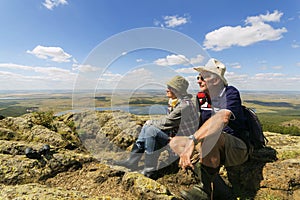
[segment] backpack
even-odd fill
[[[253,146],[251,147],[255,149],[260,149],[266,146],[266,144],[268,141],[266,137],[264,136],[261,123],[260,122],[257,115],[256,114],[253,109],[249,108],[245,106],[241,106],[243,107],[243,111],[246,118],[246,126],[248,130],[246,134],[246,139],[248,143],[247,145]]]

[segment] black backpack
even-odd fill
[[[260,149],[266,146],[266,144],[268,141],[266,137],[264,136],[261,123],[260,122],[257,115],[256,114],[252,109],[245,106],[243,106],[243,111],[246,118],[246,125],[248,130],[246,133],[246,139],[248,143],[247,145],[250,146],[255,149]]]

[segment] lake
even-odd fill
[[[167,106],[165,105],[153,105],[149,106],[121,106],[103,107],[99,107],[94,109],[98,111],[113,110],[111,111],[119,110],[131,113],[137,115],[162,115],[167,114]],[[80,110],[76,109],[75,110],[71,110],[60,112],[54,115],[58,116],[71,112],[80,112]]]

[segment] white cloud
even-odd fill
[[[256,24],[264,22],[279,22],[281,17],[282,17],[283,13],[282,13],[277,10],[274,11],[274,12],[270,14],[269,12],[265,15],[253,16],[249,17],[245,20],[246,24]]]
[[[17,70],[19,73],[20,74],[23,72],[19,70],[21,70],[28,71],[41,74],[46,75],[45,79],[52,79],[50,78],[56,79],[62,75],[67,75],[65,76],[73,75],[71,76],[75,75],[74,73],[70,72],[70,70],[54,67],[39,67],[31,66],[21,65],[10,63],[0,63],[0,68],[4,68],[12,70]]]
[[[247,46],[258,42],[267,40],[268,41],[273,41],[281,39],[283,33],[287,32],[287,29],[283,27],[284,28],[275,29],[270,25],[264,22],[279,22],[283,14],[276,10],[272,13],[268,13],[265,15],[254,16],[248,17],[245,21],[246,27],[238,26],[234,27],[230,26],[225,26],[206,34],[205,39],[203,45],[206,49],[210,49],[216,51],[220,51],[224,49],[229,48],[233,46]]]
[[[194,73],[197,74],[197,70],[196,72],[193,68],[179,68],[181,69],[177,69],[176,72],[180,74],[190,74]]]
[[[136,59],[137,64],[138,63],[143,62],[145,61],[142,59]]]
[[[291,90],[299,91],[298,85],[300,85],[300,76],[298,75],[291,75],[280,73],[258,73],[253,75],[247,74],[240,74],[233,72],[226,72],[225,76],[229,83],[229,85],[233,85],[234,86],[241,90],[254,90],[258,91],[269,90],[282,90],[293,91]]]
[[[294,48],[299,48],[300,46],[299,44],[292,44],[291,47]]]
[[[153,81],[154,77],[153,72],[150,70],[146,69],[142,67],[143,68],[138,68],[131,71],[125,74],[121,75],[122,74],[117,74],[110,72],[103,73],[99,78],[98,87],[98,89],[131,89],[138,88],[148,83]]]
[[[274,69],[279,70],[283,68],[282,66],[273,66],[272,69]]]
[[[166,27],[171,28],[172,28],[183,25],[187,23],[188,23],[188,18],[184,17],[179,17],[175,15],[173,16],[165,16],[163,19],[165,20],[164,24],[165,22]]]
[[[154,20],[154,25],[157,26],[170,28],[174,28],[180,26],[181,26],[189,22],[190,21],[190,17],[185,15],[186,16],[181,17],[177,15],[174,15],[170,16],[164,16],[163,19],[165,21],[161,22],[158,20]]]
[[[257,80],[271,80],[280,78],[285,77],[285,75],[281,73],[257,73],[253,78]]]
[[[68,4],[67,0],[45,0],[43,4],[47,9],[52,10],[53,10],[53,8],[58,6],[60,5],[64,5]]]
[[[52,61],[61,63],[62,62],[70,62],[71,55],[65,52],[64,51],[62,48],[58,47],[46,47],[38,45],[32,51],[28,50],[25,52],[32,54],[41,59],[51,59]]]
[[[73,64],[72,69],[75,71],[79,70],[77,71],[82,72],[95,72],[101,70],[99,69],[101,68],[90,65],[86,64],[88,65],[83,65]]]
[[[176,55],[172,54],[174,55],[169,55],[165,58],[160,58],[154,61],[155,64],[162,66],[170,66],[184,64],[188,63],[188,59],[183,55]]]
[[[294,40],[291,46],[293,48],[299,48],[300,47],[299,43],[295,40]]]
[[[203,55],[198,55],[194,58],[192,58],[190,59],[190,63],[194,65],[197,64],[203,63],[203,62],[205,58]]]
[[[69,70],[55,67],[40,67],[21,65],[10,63],[0,63],[0,69],[4,69],[0,73],[0,84],[6,89],[18,90],[22,89],[26,90],[31,89],[29,90],[40,89],[72,89],[76,76],[77,75]]]
[[[202,63],[205,57],[201,55],[197,55],[196,57],[190,59],[183,55],[177,55],[174,54],[166,56],[166,58],[160,58],[154,61],[155,64],[162,66],[167,66],[182,65],[186,65],[190,64],[194,65],[197,64]]]
[[[0,63],[0,68],[16,69],[21,70],[34,70],[34,67],[31,66],[21,65],[10,63]]]
[[[98,84],[97,88],[100,89],[109,89],[116,88],[116,86],[119,82],[122,77],[122,75],[118,74],[114,74],[110,72],[107,72],[103,74],[98,78]]]
[[[230,64],[231,67],[235,69],[241,69],[242,68],[240,64],[238,63],[234,63]]]

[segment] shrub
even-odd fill
[[[49,111],[45,112],[35,112],[31,115],[33,116],[32,121],[34,124],[41,125],[45,127],[51,129],[49,130],[57,131],[55,126],[53,125],[54,117],[54,116],[52,111]]]

